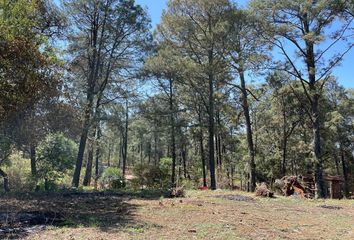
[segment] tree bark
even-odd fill
[[[94,74],[95,74],[93,69],[91,69],[91,71],[89,79],[89,88],[87,92],[87,104],[85,109],[84,118],[84,122],[81,134],[79,147],[77,159],[75,168],[72,182],[72,186],[77,188],[79,186],[80,176],[83,160],[88,134],[90,128],[91,122],[91,117],[93,105],[94,97]]]
[[[140,148],[139,146],[140,150],[140,161],[142,165],[143,161],[143,137],[141,137],[140,140]],[[148,162],[149,162],[150,165],[150,157]]]
[[[99,168],[100,152],[100,144],[99,142],[102,134],[101,131],[100,123],[99,121],[97,125],[96,142],[95,146],[96,144],[95,163],[95,177],[96,181],[98,180],[100,172],[99,173]]]
[[[316,84],[316,64],[315,57],[314,42],[309,40],[305,40],[306,48],[306,56],[305,60],[307,67],[307,71],[309,80],[308,83],[310,91],[308,95],[307,89],[302,81],[303,88],[311,104],[311,112],[313,136],[313,148],[315,167],[315,173],[316,195],[317,198],[325,198],[327,194],[325,189],[325,185],[323,177],[323,165],[321,153],[320,123],[319,114],[319,103],[320,95],[319,90],[320,90]],[[307,18],[307,14],[305,14],[303,22],[305,34],[310,33],[310,24]]]
[[[93,159],[93,148],[92,145],[88,152],[87,162],[86,166],[86,170],[84,179],[83,184],[85,186],[90,186],[91,184],[92,171]]]
[[[3,177],[3,187],[5,192],[10,192],[9,183],[8,175],[0,168],[0,176]]]
[[[343,148],[344,147],[340,146],[341,156],[342,167],[343,171],[344,185],[344,192],[346,197],[350,196],[349,195],[349,191],[348,178],[348,171],[345,157],[345,153]]]
[[[309,70],[310,86],[310,91],[312,96],[311,99],[311,109],[312,119],[313,141],[313,149],[315,161],[315,173],[316,195],[317,198],[325,198],[327,195],[324,182],[323,175],[323,171],[322,167],[323,165],[321,153],[321,145],[320,130],[319,107],[319,97],[316,86],[315,75]],[[315,66],[311,64],[313,70]]]
[[[182,151],[181,155],[183,163],[183,175],[186,180],[187,178],[188,173],[187,170],[187,153],[186,146],[184,143],[182,146]]]
[[[214,76],[213,69],[214,61],[213,50],[209,50],[208,53],[208,60],[209,66],[208,73],[209,95],[208,103],[209,107],[208,112],[208,119],[209,141],[209,157],[210,177],[211,185],[210,185],[212,190],[216,190],[216,186],[215,165],[215,148],[214,139],[215,131],[215,127],[214,114],[215,116],[214,105],[215,100],[214,97]],[[211,27],[210,25],[209,28]]]
[[[281,173],[281,177],[285,176],[286,174],[286,162],[287,144],[287,125],[286,113],[283,105],[283,130],[282,153],[282,158]],[[284,105],[284,100],[283,103]]]
[[[201,133],[200,136],[200,153],[202,162],[202,166],[203,182],[203,186],[206,187],[207,187],[206,170],[206,165],[204,149],[203,137]]]
[[[125,115],[125,130],[123,142],[124,144],[123,161],[123,166],[122,173],[123,171],[123,176],[125,176],[126,170],[127,159],[128,143],[128,133],[129,115],[128,98],[126,98],[125,106],[126,110]]]
[[[253,139],[251,122],[249,110],[248,100],[248,96],[245,82],[244,71],[241,65],[239,69],[239,70],[240,82],[242,94],[242,106],[244,114],[246,125],[246,130],[248,147],[249,155],[249,184],[248,191],[254,191],[256,186],[256,174],[255,155]]]
[[[207,187],[206,172],[206,163],[205,159],[203,135],[202,125],[201,108],[198,109],[200,109],[198,115],[198,119],[200,127],[199,137],[200,153],[202,164],[203,184],[203,187]]]
[[[111,165],[111,154],[112,148],[111,150],[112,146],[111,143],[109,143],[108,148],[108,163],[107,164],[109,168]]]
[[[30,147],[30,157],[31,173],[32,177],[35,177],[37,173],[36,164],[36,149],[35,145],[31,144]]]
[[[44,181],[44,187],[45,191],[49,191],[49,182],[47,178],[45,178]]]
[[[170,119],[171,137],[170,135],[171,141],[171,145],[172,165],[171,183],[171,187],[176,187],[176,147],[175,130],[175,126],[174,107],[174,98],[173,85],[173,81],[170,77],[169,82],[169,101]]]
[[[72,182],[72,186],[77,188],[79,186],[80,176],[83,160],[88,134],[90,128],[92,115],[96,84],[99,73],[101,62],[101,53],[102,49],[103,37],[105,26],[106,19],[107,15],[106,14],[100,25],[99,21],[98,4],[94,6],[94,10],[90,13],[93,20],[90,27],[89,46],[92,50],[92,54],[89,59],[88,65],[89,73],[87,79],[87,83],[86,104],[84,116],[84,121],[80,139],[79,149],[75,168]]]

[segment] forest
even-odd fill
[[[323,199],[331,196],[331,184],[328,179],[339,179],[342,198],[352,198],[354,190],[354,89],[340,84],[342,80],[336,74],[344,61],[354,61],[348,57],[354,45],[354,2],[343,0],[251,0],[244,6],[233,0],[169,0],[156,29],[152,27],[148,9],[132,0],[65,0],[61,1],[39,0],[1,0],[0,5],[0,170],[1,197],[16,193],[43,193],[72,191],[83,194],[110,191],[169,190],[184,189],[235,190],[253,193],[262,182],[272,189],[283,176],[312,176],[314,183],[312,197]]]

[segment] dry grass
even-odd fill
[[[141,198],[136,195],[88,197],[52,198],[45,198],[22,199],[0,198],[0,209],[6,206],[13,209],[18,208],[27,209],[51,207],[61,211],[70,213],[64,226],[58,227],[49,227],[43,231],[26,235],[24,239],[59,239],[63,240],[84,239],[172,239],[342,239],[354,239],[354,200],[307,200],[279,197],[273,199],[267,198],[258,198],[251,194],[227,191],[189,191],[184,199]],[[320,207],[324,205],[340,207],[333,209]],[[255,199],[243,198],[242,196],[250,197]]]

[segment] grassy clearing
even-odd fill
[[[50,227],[42,231],[23,235],[24,239],[111,239],[342,239],[354,239],[354,200],[307,200],[279,197],[271,199],[261,198],[255,198],[253,194],[232,191],[189,191],[186,198],[180,199],[169,199],[161,197],[162,193],[157,192],[148,194],[141,193],[109,194],[66,196],[54,195],[42,196],[12,197],[0,198],[0,209],[10,211],[51,209],[65,214],[65,220],[60,226]],[[228,199],[234,195],[254,198],[240,201]]]

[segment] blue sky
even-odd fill
[[[338,79],[339,83],[348,88],[354,88],[354,49],[352,49],[345,57],[343,62],[338,66],[334,69],[333,73]],[[167,0],[136,0],[136,4],[137,3],[147,8],[151,18],[152,22],[152,27],[155,27],[160,21],[161,16],[163,9],[167,7]],[[239,5],[245,5],[248,0],[241,0],[237,1]]]

